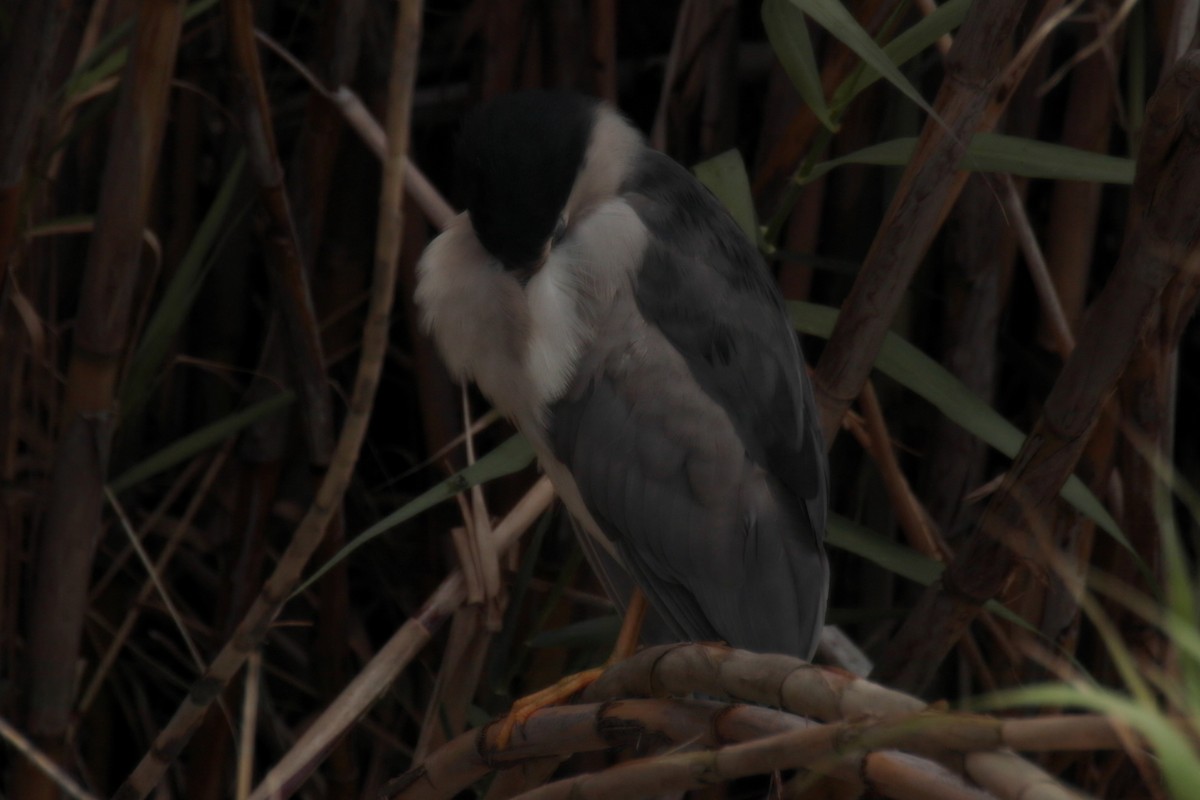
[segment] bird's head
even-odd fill
[[[509,271],[524,281],[542,264],[553,245],[566,233],[574,215],[617,190],[613,176],[624,174],[641,137],[617,115],[593,98],[567,91],[533,90],[498,97],[474,111],[465,122],[457,153],[458,192],[480,244]]]
[[[588,325],[587,310],[602,307],[603,297],[632,273],[646,236],[633,210],[618,197],[645,150],[642,136],[614,110],[591,98],[562,91],[528,91],[498,97],[471,114],[465,124],[458,149],[458,190],[465,209],[427,248],[418,265],[418,283],[415,294],[423,328],[432,335],[447,367],[456,378],[474,380],[497,407],[510,416],[536,418],[549,398],[560,396],[572,372]]]

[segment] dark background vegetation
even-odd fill
[[[304,789],[311,797],[367,797],[443,740],[506,709],[513,697],[604,659],[614,616],[569,536],[551,516],[501,561],[512,592],[489,610],[429,616],[426,600],[459,562],[448,531],[463,518],[453,501],[414,517],[356,550],[284,607],[263,641],[235,636],[265,580],[301,526],[326,531],[308,575],[348,540],[465,466],[460,393],[415,328],[414,262],[436,229],[429,207],[409,197],[401,216],[379,210],[394,175],[348,122],[331,91],[348,86],[378,121],[405,80],[395,56],[398,4],[381,0],[0,0],[0,715],[97,796],[124,781],[227,641],[260,653],[257,777],[294,741],[405,621],[428,623],[429,640]],[[833,510],[875,537],[858,549],[836,540],[830,616],[877,664],[877,679],[932,700],[1084,674],[1125,691],[1122,657],[1155,679],[1167,713],[1195,712],[1168,689],[1180,684],[1177,643],[1152,619],[1131,613],[1124,592],[1162,598],[1167,565],[1189,575],[1196,521],[1183,505],[1156,501],[1155,458],[1175,466],[1184,484],[1196,484],[1197,332],[1187,326],[1195,302],[1194,76],[1153,116],[1145,106],[1192,38],[1194,2],[1087,0],[1042,31],[1053,4],[977,1],[970,14],[1012,23],[988,51],[921,50],[903,73],[930,102],[942,92],[993,99],[1006,67],[1024,76],[992,112],[961,113],[946,94],[940,148],[963,146],[977,128],[1128,159],[1143,151],[1139,184],[973,173],[960,190],[930,149],[904,168],[851,163],[789,190],[814,165],[898,137],[918,137],[929,116],[883,79],[843,108],[835,133],[803,102],[771,47],[757,2],[616,0],[429,0],[409,100],[411,161],[452,201],[452,143],[472,105],[496,94],[531,86],[569,86],[614,101],[652,141],[688,166],[735,148],[742,154],[759,221],[787,299],[842,307],[850,343],[865,314],[929,355],[1022,432],[1038,427],[1051,449],[1010,460],[919,397],[930,373],[874,375],[831,448]],[[163,798],[232,796],[242,698],[242,661],[162,778]],[[1120,751],[1057,756],[1045,768],[1099,796],[1163,795],[1153,763]],[[892,0],[849,0],[855,18],[880,43],[920,21],[923,5]],[[1090,518],[1051,498],[1075,470],[1128,537],[1145,568]],[[808,23],[826,97],[855,75],[860,59],[819,24]],[[368,344],[381,263],[402,234],[387,339]],[[360,449],[343,434],[362,363],[381,365]],[[10,797],[46,798],[58,791],[11,748],[1,762]],[[952,567],[953,579],[926,591],[887,546],[893,541]],[[1124,262],[1134,273],[1159,255],[1089,330],[1083,312]],[[485,485],[489,509],[502,516],[537,478],[530,466]],[[1081,610],[1076,577],[1087,565],[1117,578],[1096,603],[1106,627]],[[837,350],[816,375],[826,421],[840,419]],[[959,600],[996,598],[1032,622],[1032,632],[988,616]],[[512,436],[503,420],[476,435],[480,455]],[[904,223],[884,213],[905,191],[924,209]],[[1163,556],[1163,529],[1178,524],[1185,547]],[[1019,243],[1022,209],[1043,264]],[[804,339],[814,368],[829,334]],[[1049,33],[1029,60],[1017,50],[1039,31]],[[865,365],[876,353],[868,332],[856,347]],[[898,244],[878,246],[877,231],[899,229]],[[157,565],[158,586],[130,539]]]

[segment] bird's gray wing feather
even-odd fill
[[[595,344],[585,353],[566,396],[554,405],[549,439],[555,455],[569,470],[591,517],[615,543],[626,567],[676,632],[685,639],[722,639],[749,649],[809,655],[823,621],[827,571],[823,549],[804,512],[783,485],[749,457],[728,412],[697,384],[681,354],[655,327],[646,323],[629,292],[617,296],[600,322]]]
[[[638,582],[630,573],[628,567],[584,529],[583,525],[572,514],[564,515],[593,572],[620,613],[624,616],[633,591]],[[648,646],[678,641],[680,632],[658,610],[658,606],[651,606],[647,611],[642,624],[640,640]]]
[[[572,472],[588,510],[605,533],[616,542],[628,569],[681,636],[694,639],[722,638],[739,647],[810,655],[824,617],[829,572],[823,546],[827,499],[827,470],[810,386],[780,296],[755,249],[712,195],[669,158],[648,150],[622,192],[649,231],[647,246],[630,294],[620,294],[598,324],[594,345],[583,357],[567,396],[554,406],[551,442],[556,455]]]
[[[684,357],[695,380],[728,412],[754,462],[763,466],[805,505],[815,535],[824,536],[828,488],[824,447],[817,423],[812,390],[782,298],[759,253],[714,196],[680,166],[662,154],[647,149],[625,189],[628,200],[646,225],[650,237],[636,285],[636,300],[644,317],[660,330]]]

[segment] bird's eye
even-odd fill
[[[557,245],[565,235],[566,232],[567,222],[565,215],[560,215],[558,219],[551,238],[551,245],[552,247]]]

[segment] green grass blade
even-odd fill
[[[1193,560],[1189,557],[1183,545],[1176,521],[1170,489],[1163,481],[1156,481],[1154,494],[1156,516],[1161,540],[1162,558],[1165,573],[1167,605],[1163,615],[1169,619],[1182,622],[1189,628],[1195,630],[1200,623],[1196,606],[1196,586],[1192,571]],[[1180,669],[1187,696],[1195,702],[1200,701],[1200,664],[1192,657],[1187,657],[1186,652],[1180,657]]]
[[[574,648],[593,648],[610,647],[617,638],[621,627],[621,616],[616,613],[577,621],[552,629],[540,631],[529,638],[528,646],[537,649],[557,647]]]
[[[922,585],[929,586],[939,578],[944,569],[943,565],[935,560],[835,513],[830,513],[827,523],[826,540],[829,544],[873,563],[895,574]]]
[[[731,149],[694,166],[693,171],[697,178],[712,191],[730,212],[736,222],[751,241],[757,243],[758,237],[758,226],[749,177],[742,156],[738,150]]]
[[[1088,685],[1045,684],[995,692],[972,701],[971,706],[976,709],[989,710],[1019,707],[1040,707],[1051,706],[1087,709],[1123,721],[1144,737],[1156,754],[1159,767],[1173,796],[1179,800],[1194,797],[1196,788],[1200,783],[1200,755],[1190,742],[1186,731],[1156,707],[1141,704],[1110,690]]]
[[[899,67],[929,48],[942,36],[958,28],[962,24],[973,0],[949,0],[896,37],[882,48],[889,60]],[[864,63],[862,71],[836,91],[832,104],[835,108],[842,107],[881,78],[881,74],[868,63]]]
[[[231,414],[184,437],[132,467],[109,483],[109,488],[115,493],[120,493],[215,446],[249,426],[283,410],[295,400],[294,394],[289,390],[280,393],[257,403],[239,412]]]
[[[858,55],[866,65],[875,71],[931,116],[937,116],[932,107],[902,73],[893,61],[853,17],[841,0],[790,0],[793,5],[805,13]]]
[[[836,130],[838,126],[831,117],[830,110],[824,96],[820,75],[804,14],[787,0],[765,0],[761,13],[767,36],[786,73],[804,101],[820,122],[830,130]]]
[[[126,42],[133,29],[135,19],[131,17],[118,24],[99,41],[84,60],[67,79],[60,90],[61,94],[70,97],[88,90],[101,81],[116,75],[124,65],[128,52]],[[217,5],[218,0],[199,0],[187,6],[184,15],[184,24],[213,8]]]
[[[1030,178],[1088,181],[1124,185],[1132,185],[1135,164],[1133,159],[1086,151],[1051,143],[993,133],[980,133],[973,138],[959,167],[964,170],[1005,173]],[[816,164],[803,181],[809,182],[840,166],[851,164],[902,167],[911,159],[917,141],[916,137],[905,137],[879,143],[840,157]]]
[[[830,513],[827,524],[826,541],[829,545],[853,554],[899,576],[924,586],[930,586],[940,577],[945,568],[943,564],[903,544],[888,538],[835,513]],[[1036,635],[1040,635],[1038,629],[998,602],[993,600],[986,603],[986,610]]]
[[[234,215],[233,206],[244,170],[247,155],[242,151],[236,157],[170,282],[164,291],[142,335],[121,392],[121,412],[127,417],[135,417],[148,400],[156,377],[161,373],[163,363],[187,317],[213,261],[211,255],[220,236],[232,228],[230,221]]]
[[[353,552],[371,540],[408,520],[472,487],[521,470],[533,462],[534,454],[532,448],[522,436],[514,435],[470,466],[438,484],[403,506],[372,525],[349,542],[336,554],[318,569],[294,592],[293,596],[303,593],[330,569]]]
[[[875,364],[875,368],[931,403],[949,419],[1010,458],[1015,457],[1025,438],[1025,434],[988,405],[941,365],[899,336],[889,332]],[[1079,478],[1072,475],[1060,493],[1070,504],[1090,518],[1132,554],[1136,555],[1115,520]],[[789,302],[789,310],[794,325],[800,332],[826,338],[831,334],[837,315],[837,309],[809,303]]]

